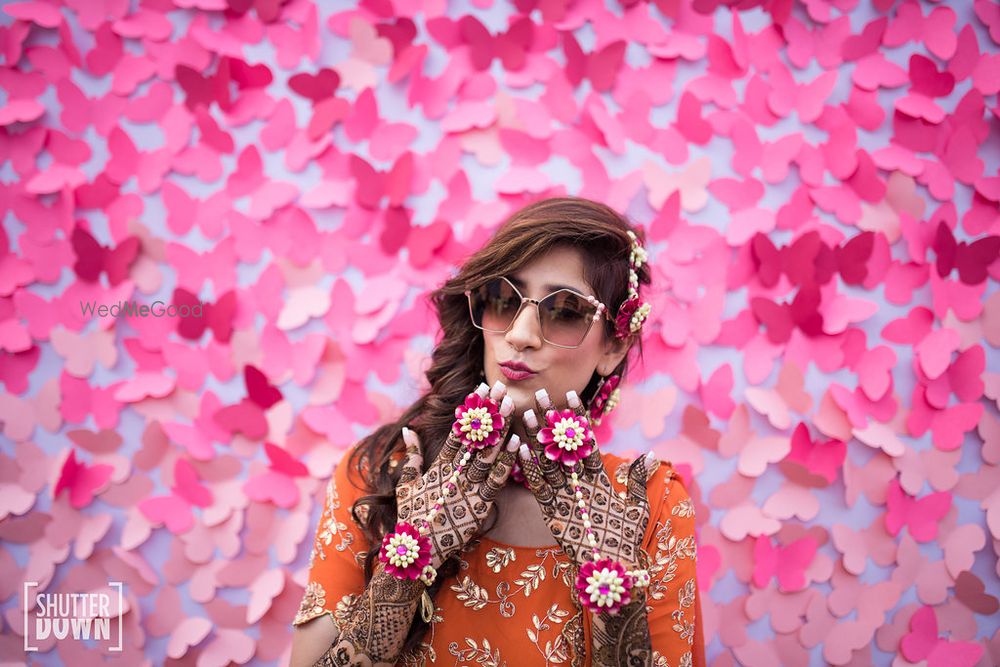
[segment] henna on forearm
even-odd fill
[[[383,565],[379,563],[368,586],[352,607],[349,620],[331,648],[315,663],[314,667],[348,666],[357,667],[373,667],[383,665],[393,666],[402,649],[411,626],[425,585],[418,580],[400,579],[386,572]]]
[[[593,615],[592,648],[592,662],[595,667],[617,667],[626,665],[630,667],[651,666],[653,653],[646,604],[646,596],[643,594],[633,595],[632,602],[622,607],[615,616],[604,612]]]
[[[396,487],[397,531],[409,531],[411,538],[419,534],[423,545],[416,550],[429,561],[386,564],[389,560],[384,542],[374,574],[365,590],[352,606],[349,618],[335,642],[314,667],[394,665],[406,642],[422,593],[434,577],[425,580],[427,567],[434,574],[450,556],[462,548],[482,527],[498,491],[506,484],[519,442],[515,435],[505,448],[503,443],[511,424],[506,419],[513,409],[513,399],[504,395],[505,387],[499,381],[486,399],[490,388],[483,383],[456,411],[456,421],[444,445],[426,472],[422,473],[423,457],[418,435],[405,426],[401,431],[408,453]],[[459,479],[459,471],[467,467],[466,477]],[[412,573],[407,570],[415,562],[419,562]],[[477,440],[468,440],[469,434],[475,432]],[[410,547],[396,545],[403,552]],[[499,430],[492,430],[491,424],[496,424]]]

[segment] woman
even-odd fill
[[[649,311],[639,291],[651,281],[644,250],[626,221],[609,207],[583,199],[555,198],[530,204],[509,218],[493,238],[432,296],[443,331],[427,374],[431,388],[395,422],[381,427],[357,445],[332,477],[310,560],[310,580],[295,623],[291,665],[387,664],[604,665],[705,665],[695,573],[694,517],[691,500],[672,468],[648,455],[631,462],[599,450],[591,427],[617,403],[617,389]]]

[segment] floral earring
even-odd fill
[[[618,405],[620,398],[620,393],[619,386],[621,378],[619,374],[613,374],[608,376],[602,376],[589,407],[589,416],[592,422],[595,426],[600,424],[604,416],[608,414]]]

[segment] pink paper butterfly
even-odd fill
[[[786,546],[774,547],[768,536],[758,536],[754,546],[754,565],[753,584],[760,588],[765,588],[773,577],[778,577],[779,590],[786,592],[802,590],[807,586],[806,572],[815,557],[819,545],[812,537],[803,537]]]
[[[130,267],[140,253],[141,243],[137,236],[128,236],[115,246],[109,247],[101,245],[83,226],[76,226],[73,231],[71,241],[77,260],[74,266],[75,273],[83,280],[93,283],[98,281],[102,272],[106,273],[111,286],[116,286],[128,278]]]
[[[250,439],[257,440],[262,438],[267,434],[269,427],[264,412],[283,398],[280,390],[273,386],[265,375],[254,366],[247,364],[244,368],[244,379],[248,395],[237,404],[224,407],[215,412],[214,419],[216,423],[230,433],[240,432]]]
[[[904,636],[900,644],[900,651],[906,659],[914,663],[926,660],[927,667],[972,667],[978,663],[983,653],[983,648],[979,643],[952,641],[939,637],[938,621],[933,607],[925,605],[910,618],[910,632]]]
[[[76,450],[71,448],[61,466],[53,491],[53,498],[57,498],[63,490],[69,490],[70,502],[74,508],[80,509],[91,503],[95,495],[106,488],[114,470],[113,466],[105,464],[97,464],[90,466],[76,460]]]
[[[356,155],[350,155],[350,169],[357,183],[355,195],[358,204],[368,209],[379,209],[382,198],[387,197],[389,206],[400,206],[409,194],[414,173],[413,154],[408,151],[400,156],[389,170],[385,172],[376,170],[364,159]]]
[[[198,473],[192,464],[184,458],[177,458],[174,468],[174,481],[170,495],[151,497],[139,502],[139,509],[153,524],[164,525],[174,534],[180,534],[189,531],[194,524],[193,507],[208,508],[214,500],[210,490],[200,483]]]
[[[565,69],[565,73],[568,80],[573,87],[577,86],[585,79],[589,79],[593,89],[598,92],[605,92],[611,89],[624,62],[624,57],[627,44],[624,40],[619,40],[609,43],[599,50],[591,53],[584,53],[576,39],[571,31],[567,31],[563,35],[563,48],[567,63]]]
[[[271,502],[280,507],[288,509],[293,507],[299,502],[300,494],[294,478],[308,476],[308,470],[305,465],[290,455],[285,449],[266,441],[264,447],[270,463],[267,471],[248,480],[243,487],[249,497],[259,502]]]
[[[211,330],[216,340],[225,343],[229,342],[233,332],[233,322],[238,306],[237,296],[235,290],[229,290],[214,303],[202,302],[199,297],[183,288],[179,287],[174,290],[172,304],[180,309],[192,309],[188,311],[193,313],[195,308],[201,307],[201,316],[181,314],[178,318],[177,329],[178,334],[184,338],[195,341],[200,340],[206,329]]]
[[[523,68],[534,38],[534,24],[528,16],[521,16],[511,22],[506,31],[494,36],[475,16],[467,15],[456,21],[446,17],[437,17],[427,21],[427,30],[436,41],[450,48],[463,44],[468,47],[470,60],[475,70],[480,71],[487,70],[495,58],[499,58],[506,70],[515,71]]]
[[[950,492],[936,492],[918,500],[906,494],[896,478],[890,482],[886,499],[887,510],[885,516],[886,528],[893,536],[897,536],[903,527],[907,527],[914,540],[921,542],[927,542],[936,539],[939,523],[951,508],[952,498]]]

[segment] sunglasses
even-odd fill
[[[595,321],[600,320],[607,308],[593,296],[584,295],[569,289],[560,289],[539,300],[524,297],[506,277],[498,277],[475,289],[465,291],[469,304],[470,315],[474,326],[484,331],[494,333],[507,333],[527,302],[535,305],[542,338],[548,343],[561,348],[575,348],[581,345]]]

